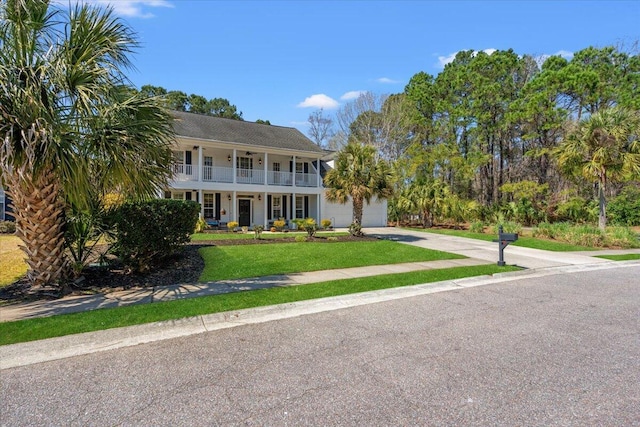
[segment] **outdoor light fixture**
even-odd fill
[[[227,158],[230,163],[231,161],[231,155],[228,155],[228,158]]]
[[[258,195],[258,200],[261,201],[262,199],[261,194]]]
[[[193,151],[195,151],[199,149],[199,146],[195,145],[194,147],[193,145]]]
[[[258,161],[259,165],[262,165],[262,160],[260,157]]]
[[[231,194],[228,194],[228,197],[227,197],[230,202],[231,199]]]

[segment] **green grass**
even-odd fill
[[[519,270],[516,266],[499,267],[493,264],[479,266],[461,267],[394,274],[352,279],[346,279],[306,285],[250,291],[188,299],[97,310],[57,316],[0,323],[0,345],[4,345],[74,334],[160,321],[177,319],[207,314],[334,296],[455,279]]]
[[[21,243],[19,238],[12,234],[0,234],[0,265],[3,265],[0,269],[0,287],[6,286],[20,279],[27,272],[27,265],[25,261],[25,253],[17,246]]]
[[[235,233],[231,232],[209,233],[196,233],[191,236],[191,241],[204,241],[227,240],[235,240],[254,239],[254,232],[250,231],[247,233]],[[261,239],[279,239],[295,237],[297,235],[306,235],[306,232],[271,233],[262,233]],[[350,234],[346,232],[327,232],[323,231],[315,233],[319,237],[344,236]]]
[[[583,246],[575,245],[567,243],[543,239],[535,238],[527,236],[519,236],[518,241],[510,244],[516,246],[560,252],[585,251],[590,251],[594,248]],[[486,241],[491,242],[495,239],[497,239],[497,235],[492,234],[478,233],[462,230],[436,229],[426,229],[412,228],[412,230],[430,233],[456,236]]]
[[[640,260],[640,254],[621,254],[617,255],[603,255],[595,256],[599,258],[606,259],[616,261],[637,260]]]
[[[200,278],[200,282],[230,279],[244,278],[312,271],[389,264],[466,258],[464,256],[412,246],[390,241],[380,240],[376,241],[340,242],[321,243],[317,242],[284,243],[272,244],[204,247],[199,252],[206,263]]]

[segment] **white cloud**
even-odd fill
[[[555,55],[560,56],[566,59],[570,59],[574,56],[573,52],[568,51],[564,50],[560,50],[553,55]]]
[[[376,82],[386,84],[395,84],[400,82],[386,77],[383,77],[381,78],[376,79]]]
[[[444,68],[445,65],[450,63],[454,60],[456,56],[460,51],[455,51],[457,52],[452,53],[447,56],[438,56],[438,63],[435,65],[441,67],[439,68]],[[498,50],[493,48],[492,48],[488,48],[481,51],[485,53],[491,55]],[[474,51],[474,57],[476,53],[477,54],[478,51]]]
[[[347,92],[340,97],[341,100],[347,100],[356,99],[362,94],[367,92],[365,91],[360,90],[356,91],[351,91]]]
[[[553,54],[542,54],[534,57],[535,60],[540,67],[543,63],[552,56],[559,56],[564,58],[568,60],[572,59],[574,55],[573,52],[568,51],[564,50],[560,50]]]
[[[116,14],[124,17],[147,18],[152,18],[154,15],[150,12],[148,12],[148,8],[163,7],[173,8],[174,6],[167,0],[77,0],[78,3],[82,3],[95,4],[101,6],[111,6]],[[55,0],[54,2],[64,7],[70,3],[66,0]]]
[[[338,107],[339,103],[335,100],[328,96],[324,94],[315,94],[308,97],[302,102],[297,105],[297,107],[304,108],[308,108],[310,107],[315,108],[334,109]]]
[[[445,65],[451,63],[455,58],[458,52],[455,52],[447,56],[438,56],[438,64],[440,68],[444,68]]]

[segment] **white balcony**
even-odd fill
[[[269,185],[292,186],[292,174],[289,172],[271,171],[267,171],[267,182]]]
[[[198,181],[197,168],[194,168],[193,165],[187,164],[177,163],[172,164],[172,168],[174,175],[174,179],[177,181]]]
[[[250,169],[236,169],[236,183],[247,184],[264,184],[264,170]]]
[[[233,183],[233,167],[223,167],[203,166],[203,181],[212,182]]]
[[[295,173],[296,179],[295,177],[296,186],[305,187],[317,187],[318,178],[316,174],[304,173]]]

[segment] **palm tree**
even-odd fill
[[[383,160],[377,158],[374,146],[362,144],[356,141],[351,141],[339,152],[335,161],[335,167],[326,174],[324,181],[327,188],[326,199],[331,202],[346,204],[351,198],[353,206],[353,223],[357,234],[361,234],[360,229],[362,222],[363,210],[365,201],[369,204],[372,198],[384,199],[391,196],[393,191],[393,176],[390,166]]]
[[[604,231],[607,222],[605,192],[608,182],[618,182],[640,177],[640,115],[639,111],[633,111],[616,107],[602,110],[577,123],[572,125],[567,137],[558,148],[557,152],[559,164],[566,172],[577,172],[588,179],[598,183],[599,215],[599,228]]]
[[[152,101],[135,94],[123,73],[130,65],[128,56],[137,45],[134,33],[113,15],[112,10],[78,4],[66,12],[51,6],[47,0],[5,0],[0,3],[0,183],[12,197],[18,235],[23,242],[29,268],[28,277],[33,285],[58,284],[69,273],[69,264],[64,249],[65,207],[68,200],[79,206],[84,205],[93,185],[142,196],[156,193],[169,176],[171,154],[169,145],[173,139],[171,116]]]

